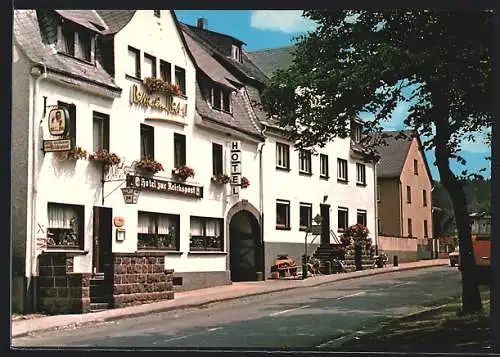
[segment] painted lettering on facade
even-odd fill
[[[241,185],[241,141],[231,141],[231,151],[230,155],[231,163],[231,178],[230,182],[231,186],[231,191],[233,195],[239,195],[239,189]]]
[[[139,176],[133,175],[127,175],[127,186],[139,188],[146,191],[151,191],[182,194],[188,196],[199,198],[203,198],[203,187],[194,185],[167,180],[161,180],[153,178]]]
[[[163,101],[161,95],[151,95],[145,92],[141,92],[138,87],[135,83],[131,88],[130,93],[130,103],[134,105],[138,105],[148,109],[152,109],[167,113],[171,115],[179,116],[183,117],[187,116],[187,103],[174,102],[173,98],[165,96]]]

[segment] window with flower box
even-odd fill
[[[285,230],[289,230],[290,228],[290,201],[284,200],[277,200],[276,203],[276,229]]]
[[[48,213],[47,236],[48,240],[47,244],[48,248],[84,249],[84,205],[75,205],[55,203],[48,203]]]
[[[312,225],[312,204],[308,203],[300,203],[300,216],[299,229],[300,231],[304,231]]]
[[[157,73],[156,68],[156,58],[153,56],[146,53],[144,53],[144,61],[143,78],[154,77],[156,77]]]
[[[338,231],[340,232],[344,232],[347,230],[348,226],[348,208],[343,207],[339,207],[338,210]]]
[[[139,211],[138,214],[138,249],[150,249],[173,250],[179,250],[179,215],[175,215],[149,212]]]
[[[367,227],[367,211],[365,210],[358,209],[357,212],[357,224],[360,224],[366,227]]]
[[[133,77],[137,78],[141,78],[141,61],[140,50],[130,46],[128,46],[128,58],[126,74]]]
[[[185,69],[181,68],[182,67],[175,66],[175,82],[180,88],[181,93],[182,95],[186,95],[186,86]]]
[[[171,83],[171,64],[168,62],[161,60],[160,61],[160,79],[168,83]]]
[[[93,151],[96,152],[103,149],[107,150],[109,153],[109,116],[105,114],[93,111]]]
[[[186,139],[185,135],[176,133],[174,133],[174,167],[176,168],[186,164]]]
[[[213,172],[213,176],[223,174],[223,149],[222,145],[213,142],[212,147],[212,154]]]
[[[223,219],[191,216],[190,223],[190,251],[224,251],[223,228]]]
[[[141,124],[140,129],[140,146],[141,144],[140,151],[141,159],[145,159],[147,157],[154,159],[154,127],[145,124]]]
[[[290,164],[289,155],[290,149],[289,145],[282,143],[276,143],[276,168],[288,170],[290,168]]]
[[[300,173],[311,174],[312,172],[312,167],[311,163],[312,159],[311,156],[311,152],[308,150],[300,150],[299,153],[299,171]]]

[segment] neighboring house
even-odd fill
[[[384,131],[385,143],[378,146],[377,151],[380,156],[380,160],[377,166],[378,229],[379,233],[378,242],[379,250],[391,256],[397,255],[400,261],[410,261],[431,258],[433,241],[432,230],[432,179],[419,135],[412,131]]]

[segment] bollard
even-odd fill
[[[303,264],[302,267],[302,279],[306,279],[308,275],[308,269],[307,264]]]
[[[396,267],[398,266],[398,256],[396,255],[394,256],[393,257],[393,266]]]

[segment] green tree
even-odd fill
[[[312,147],[348,135],[350,119],[362,112],[373,112],[373,118],[366,121],[365,129],[367,133],[381,133],[383,120],[388,119],[399,101],[410,102],[409,114],[404,122],[407,127],[415,129],[424,139],[424,148],[434,150],[441,181],[451,199],[458,231],[462,269],[462,282],[463,312],[468,313],[483,309],[474,270],[470,225],[466,198],[462,182],[467,172],[455,176],[450,167],[450,160],[456,160],[465,165],[465,161],[460,155],[461,142],[475,140],[477,134],[490,128],[492,123],[492,11],[475,11],[393,10],[384,11],[308,10],[303,15],[319,24],[315,30],[298,39],[294,52],[294,61],[288,68],[276,72],[262,96],[263,108],[284,127],[290,127],[291,139],[296,141],[298,147]],[[380,144],[377,140],[364,142],[367,146]],[[382,140],[384,135],[373,135]]]

